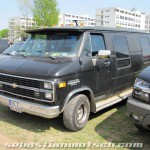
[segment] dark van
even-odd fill
[[[32,35],[21,48],[19,53],[12,57],[9,57],[0,61],[0,103],[7,106],[12,110],[21,113],[25,112],[30,114],[47,118],[53,118],[58,116],[63,112],[63,121],[66,127],[67,128],[73,131],[77,131],[83,128],[86,124],[88,120],[90,112],[94,112],[95,113],[101,110],[119,102],[125,99],[130,95],[132,91],[131,87],[138,72],[144,67],[150,64],[150,44],[149,46],[150,35],[143,32],[96,27],[54,27],[52,28],[47,28],[31,30],[26,32]]]
[[[134,84],[132,95],[132,97],[129,97],[127,104],[128,112],[129,116],[134,123],[137,128],[143,131],[143,129],[145,129],[150,130],[150,67],[148,67],[142,71],[137,77]]]
[[[8,41],[3,39],[0,39],[0,53],[1,53],[9,47]]]

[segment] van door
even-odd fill
[[[104,40],[104,36],[101,34],[93,34],[93,33],[89,36],[91,36],[92,55],[92,59],[95,59],[96,57],[96,66],[99,73],[99,95],[105,94],[104,95],[105,98],[109,93],[110,88],[111,90],[111,71],[110,73],[111,67],[111,62],[110,58],[99,58],[98,55],[98,51],[102,50],[106,50],[105,42]]]
[[[104,35],[103,34],[91,33],[92,34],[87,34],[87,36],[84,45],[81,55],[81,59],[82,63],[81,67],[82,69],[82,76],[84,76],[84,78],[81,83],[90,87],[92,90],[96,98],[97,97],[102,96],[103,98],[107,96],[111,88],[111,65],[110,58],[104,58],[102,59],[98,57],[98,51],[101,50],[105,50],[106,48],[104,37]],[[88,79],[88,83],[87,81]],[[85,82],[86,80],[86,84]]]
[[[116,94],[114,93],[119,92],[131,86],[130,84],[132,79],[132,74],[133,74],[131,70],[131,59],[130,55],[128,42],[126,34],[120,34],[114,33],[112,36],[112,41],[115,54],[115,56],[116,62],[113,64],[112,69],[112,74],[113,90],[114,88],[113,94]]]

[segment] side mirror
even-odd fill
[[[99,58],[109,58],[111,54],[111,51],[109,50],[99,50],[98,54]]]

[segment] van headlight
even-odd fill
[[[44,88],[47,89],[52,89],[52,83],[48,82],[44,82]]]
[[[48,99],[52,100],[53,99],[52,94],[53,93],[45,93],[45,98]]]
[[[149,96],[150,90],[149,86],[150,88],[150,84],[147,82],[138,78],[135,80],[135,82],[133,90],[133,96],[139,97],[141,99],[147,102],[149,102],[150,98]]]

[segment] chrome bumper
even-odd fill
[[[136,124],[140,125],[149,130],[150,130],[150,126],[149,128],[150,124],[150,105],[143,102],[130,97],[129,98],[127,102],[127,106],[128,114],[132,121]],[[144,118],[140,121],[138,121],[138,122],[133,119],[132,114],[133,113],[139,116],[143,117]]]
[[[58,116],[59,116],[60,113],[59,106],[47,106],[39,104],[31,103],[33,102],[28,102],[18,98],[14,98],[10,96],[2,95],[1,93],[0,98],[0,104],[4,105],[8,107],[9,107],[9,102],[10,100],[15,102],[19,103],[19,105],[21,109],[21,113],[23,112],[34,115],[46,118],[54,118]]]
[[[129,115],[133,113],[135,113],[145,117],[146,115],[150,115],[150,105],[141,101],[135,99],[131,97],[129,97],[127,103],[127,107],[128,113]]]

